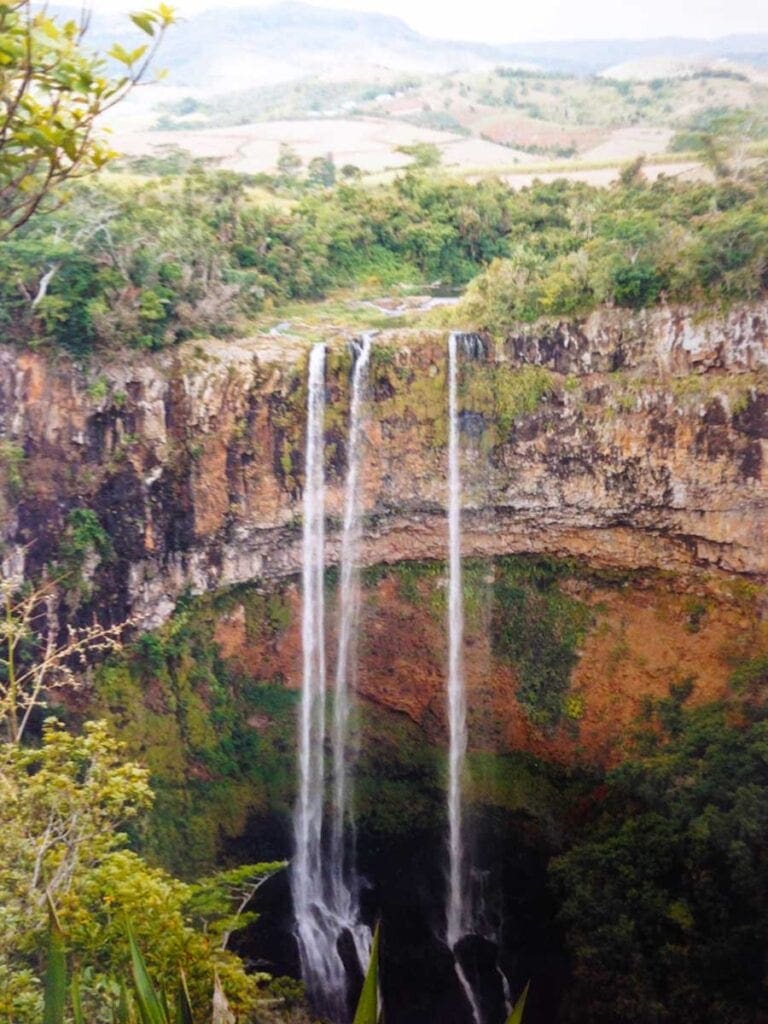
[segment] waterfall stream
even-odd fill
[[[325,345],[315,344],[309,358],[303,530],[302,607],[302,686],[299,722],[298,793],[294,816],[295,852],[291,880],[297,938],[304,982],[314,1007],[337,1023],[348,1020],[347,966],[340,952],[340,939],[350,938],[361,970],[366,968],[370,953],[371,931],[361,920],[358,882],[353,845],[347,830],[351,820],[349,770],[351,708],[354,695],[360,602],[358,565],[362,504],[360,490],[365,402],[371,346],[370,334],[354,346],[355,359],[352,373],[338,597],[338,634],[334,678],[333,712],[330,724],[331,763],[328,781],[328,820],[324,822],[326,795],[326,670],[324,580],[325,558],[325,484],[324,469]],[[483,341],[451,332],[448,343],[448,537],[449,557],[447,706],[449,741],[447,801],[448,880],[445,917],[445,941],[454,954],[455,971],[476,1024],[482,1020],[478,1002],[458,954],[459,943],[475,929],[465,828],[462,784],[467,750],[467,716],[463,656],[464,625],[461,550],[461,484],[458,397],[458,365],[460,344],[470,358],[480,356],[474,349]]]
[[[348,435],[344,514],[340,561],[339,588],[338,638],[334,685],[334,707],[332,737],[332,803],[328,865],[330,910],[341,928],[350,931],[361,968],[366,969],[370,953],[371,931],[360,921],[359,884],[355,868],[354,849],[345,845],[345,824],[351,817],[348,766],[350,711],[354,692],[360,601],[358,558],[361,524],[361,500],[359,480],[362,460],[363,412],[366,393],[371,344],[371,334],[365,334],[355,348],[355,360],[352,380]]]
[[[347,464],[340,563],[338,639],[331,738],[332,760],[329,827],[324,830],[326,673],[325,656],[324,559],[324,400],[325,346],[314,345],[309,359],[303,538],[302,602],[302,638],[303,664],[299,738],[299,792],[294,815],[295,851],[291,879],[297,937],[304,981],[314,1005],[336,1021],[347,1020],[347,971],[339,950],[339,941],[346,932],[351,937],[361,970],[365,970],[370,955],[371,931],[360,920],[359,889],[353,855],[345,839],[345,826],[351,815],[348,769],[350,711],[355,677],[356,643],[359,614],[359,582],[357,570],[361,507],[359,481],[362,458],[362,419],[372,338],[366,334],[356,347],[352,379]]]
[[[302,684],[299,722],[298,793],[294,816],[295,853],[292,866],[291,882],[297,938],[304,980],[313,995],[335,990],[344,978],[343,965],[335,950],[329,955],[330,936],[324,906],[322,862],[326,669],[325,661],[324,604],[325,481],[324,476],[325,347],[319,343],[313,347],[309,359],[304,493],[303,498],[302,639]]]
[[[448,676],[447,699],[449,735],[448,810],[448,843],[449,865],[446,919],[446,940],[451,950],[467,930],[468,912],[466,901],[465,859],[463,825],[462,778],[467,746],[466,709],[462,648],[463,642],[463,610],[461,556],[461,519],[460,512],[461,490],[457,388],[458,336],[454,331],[449,335],[448,362],[449,387],[448,462],[449,599],[448,606]]]
[[[481,1014],[477,999],[458,956],[456,947],[461,939],[473,930],[473,913],[466,846],[462,784],[467,750],[467,719],[463,655],[464,624],[461,549],[461,485],[458,398],[458,351],[460,338],[470,357],[475,358],[482,354],[482,341],[475,335],[465,336],[450,332],[448,344],[448,494],[449,571],[448,630],[448,671],[447,702],[449,741],[447,807],[448,811],[448,884],[446,914],[446,942],[454,954],[455,971],[469,1004],[475,1024],[480,1024]]]

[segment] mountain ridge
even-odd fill
[[[374,66],[402,72],[451,72],[504,64],[532,65],[543,71],[595,74],[621,62],[656,56],[740,59],[768,66],[768,33],[740,33],[712,39],[700,39],[672,36],[649,39],[595,39],[536,42],[484,43],[432,38],[413,29],[402,18],[377,12],[362,12],[333,7],[318,7],[296,0],[287,0],[267,6],[208,9],[180,20],[163,44],[161,59],[171,86],[220,92],[250,84],[288,81],[332,68],[339,64],[364,68]],[[123,16],[94,14],[88,39],[95,48],[102,49],[126,30],[126,20]],[[72,14],[76,8],[62,7],[51,9]]]

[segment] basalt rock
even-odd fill
[[[489,343],[474,345],[462,367],[466,554],[487,555],[526,551],[585,557],[599,564],[628,568],[654,567],[681,572],[705,569],[764,576],[768,571],[763,463],[768,427],[766,308],[759,306],[702,323],[680,309],[630,317],[613,313],[507,340],[495,354]],[[293,574],[299,565],[305,350],[294,342],[259,339],[188,344],[168,353],[102,358],[85,370],[65,358],[0,349],[0,427],[4,446],[22,452],[22,486],[4,486],[4,573],[32,575],[57,558],[71,509],[91,508],[111,538],[113,551],[93,571],[94,594],[101,606],[157,624],[167,617],[181,591],[202,592],[235,582]],[[375,348],[364,482],[367,523],[363,556],[368,564],[442,556],[445,545],[445,340],[442,334],[400,331],[382,335]],[[332,517],[340,517],[349,362],[343,339],[336,338],[329,363],[326,456],[330,481],[328,505]],[[336,557],[339,532],[330,523],[329,562]]]
[[[767,308],[762,305],[701,322],[684,309],[631,316],[608,311],[581,324],[564,324],[496,345],[477,336],[464,354],[461,373],[465,554],[488,556],[524,551],[582,558],[606,567],[737,573],[763,579],[768,573],[765,448],[768,431]],[[32,576],[58,559],[72,509],[91,508],[112,542],[109,554],[88,562],[92,601],[113,618],[130,615],[151,626],[167,618],[181,592],[199,593],[242,581],[276,579],[299,569],[306,347],[286,339],[256,338],[234,342],[208,341],[157,354],[120,353],[81,367],[63,356],[0,348],[0,426],[3,482],[3,574]],[[365,564],[443,557],[446,543],[446,436],[445,335],[439,332],[401,331],[383,333],[374,345],[364,478]],[[328,563],[337,559],[350,361],[345,338],[330,338],[326,448],[329,522]],[[12,483],[9,452],[18,453],[21,482]]]

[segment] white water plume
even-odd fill
[[[324,558],[325,487],[323,461],[323,445],[325,348],[316,344],[309,360],[304,505],[302,592],[302,637],[303,665],[299,736],[299,793],[294,816],[295,854],[291,879],[296,929],[304,981],[315,1005],[335,1021],[347,1020],[347,972],[338,947],[343,934],[349,934],[362,970],[366,968],[370,954],[371,932],[360,920],[359,887],[352,858],[346,856],[345,829],[350,803],[347,758],[359,612],[359,583],[356,564],[360,533],[359,480],[362,456],[362,418],[371,340],[366,334],[357,350],[352,382],[339,595],[339,630],[335,677],[334,713],[331,732],[332,760],[330,824],[324,833],[326,672],[325,659]]]
[[[316,344],[310,353],[308,379],[307,432],[305,451],[305,482],[303,500],[302,637],[302,685],[299,722],[298,793],[294,816],[295,855],[292,866],[291,881],[296,930],[303,976],[311,993],[337,985],[337,964],[326,955],[327,941],[322,878],[322,836],[324,767],[326,667],[325,663],[324,600],[325,484],[324,477],[325,347]]]
[[[447,701],[449,736],[448,781],[448,887],[446,911],[446,942],[454,954],[455,972],[469,1004],[475,1024],[480,1024],[481,1014],[477,999],[458,957],[456,947],[460,940],[472,930],[471,888],[469,881],[466,857],[462,784],[467,750],[466,696],[463,657],[463,640],[464,628],[461,547],[461,487],[458,402],[458,354],[459,334],[450,332],[448,346],[448,376],[449,398],[448,421],[448,495],[449,568],[448,635],[448,674]]]
[[[348,858],[345,840],[345,824],[350,816],[350,800],[347,758],[349,743],[350,718],[356,673],[357,636],[359,625],[360,597],[358,559],[361,525],[360,473],[362,464],[363,410],[366,394],[372,336],[365,334],[357,347],[352,379],[347,448],[347,468],[343,527],[340,560],[338,641],[334,685],[334,710],[332,734],[332,754],[333,762],[331,818],[328,864],[330,909],[336,918],[351,934],[361,969],[366,970],[372,939],[370,929],[360,922],[359,882],[356,874],[353,849]]]
[[[465,857],[463,826],[462,780],[467,746],[466,702],[462,648],[463,644],[463,618],[461,544],[461,482],[459,462],[459,430],[457,400],[457,335],[453,331],[449,337],[448,365],[449,381],[448,469],[449,587],[448,618],[448,684],[447,691],[449,738],[448,807],[448,848],[449,860],[446,935],[447,944],[452,948],[466,932],[469,916],[466,898]]]

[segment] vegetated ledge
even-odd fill
[[[768,303],[703,318],[694,309],[660,308],[635,314],[605,309],[581,322],[541,326],[485,346],[484,357],[463,362],[461,378],[465,554],[498,555],[525,551],[586,559],[598,565],[628,569],[657,568],[685,574],[711,570],[768,578],[768,499],[763,467],[768,431]],[[46,566],[66,564],[79,581],[78,615],[94,604],[114,619],[132,615],[149,627],[168,618],[180,594],[293,575],[300,569],[306,345],[266,336],[234,342],[203,341],[155,354],[120,353],[80,367],[61,357],[0,347],[0,460],[4,575],[33,575]],[[446,333],[410,330],[381,333],[375,343],[370,376],[370,409],[363,481],[366,522],[362,559],[367,564],[444,557],[446,542]],[[326,431],[328,562],[337,559],[342,508],[351,357],[343,335],[329,339]],[[103,543],[79,529],[84,508]]]

